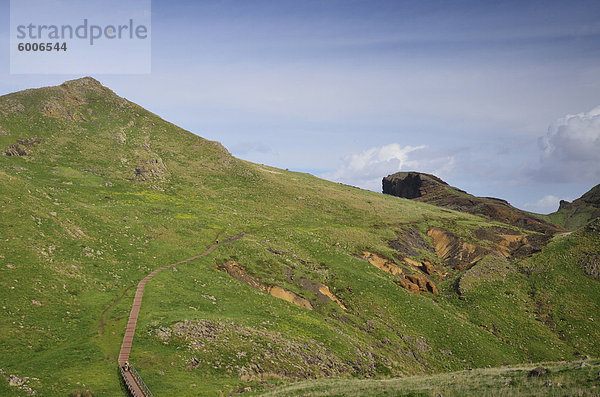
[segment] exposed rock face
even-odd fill
[[[504,200],[494,198],[473,196],[460,189],[451,186],[433,175],[415,172],[400,172],[383,178],[383,193],[423,202],[450,209],[473,214],[483,215],[491,219],[530,230],[550,235],[560,231],[564,231],[561,227],[548,223],[514,207]]]
[[[167,169],[161,158],[155,158],[148,161],[145,161],[144,164],[139,166],[134,169],[135,180],[140,181],[145,181],[151,179],[162,179]]]
[[[407,275],[405,279],[400,279],[400,286],[404,283],[409,285],[407,289],[412,292],[411,290],[416,289],[409,284],[416,285],[418,290],[417,294],[421,292],[428,292],[436,295],[440,293],[437,288],[432,281],[428,279],[425,275],[417,274],[410,274],[412,275]]]
[[[166,341],[170,339],[172,334],[172,330],[169,328],[164,327],[160,327],[156,329],[156,336],[162,341]]]
[[[313,281],[309,279],[305,278],[300,278],[297,283],[304,289],[316,293],[317,297],[317,300],[323,303],[327,303],[328,301],[332,301],[345,311],[347,308],[340,299],[335,296],[330,290],[329,287],[321,283]]]
[[[422,292],[427,292],[438,295],[439,293],[438,289],[426,274],[405,274],[404,270],[399,265],[388,259],[378,254],[366,251],[363,254],[363,258],[379,269],[398,277],[396,283],[408,291],[414,294],[419,294]],[[423,268],[419,270],[425,272],[427,268],[433,273],[435,270],[432,264],[428,262],[418,265]],[[405,261],[409,259],[406,257]]]
[[[389,246],[403,256],[419,256],[418,250],[433,252],[431,246],[424,240],[417,228],[411,228],[407,230],[396,231],[396,239],[390,240],[388,243]]]
[[[429,230],[428,236],[432,237],[435,249],[438,256],[444,260],[445,264],[453,267],[458,270],[462,270],[475,263],[489,253],[489,249],[463,241],[445,230],[440,228],[434,227]]]
[[[271,286],[265,284],[256,278],[247,273],[246,269],[234,261],[229,261],[217,267],[217,269],[225,272],[238,280],[243,282],[256,289],[264,291],[277,298],[285,300],[300,307],[306,308],[313,311],[313,307],[310,302],[291,291],[289,291],[278,286]]]
[[[383,193],[409,199],[415,199],[429,194],[430,195],[439,189],[440,186],[450,187],[447,183],[434,175],[414,172],[399,172],[383,178]],[[460,192],[465,193],[464,191],[454,188],[452,188]]]
[[[369,263],[383,271],[389,273],[393,275],[402,275],[403,271],[401,267],[392,261],[389,260],[378,254],[365,251],[363,254],[363,258],[367,260]]]
[[[310,310],[314,309],[310,301],[291,291],[275,285],[267,285],[258,279],[247,273],[246,269],[233,260],[231,260],[217,267],[217,269],[225,272],[234,278],[245,283],[253,288],[264,291],[275,297],[289,302],[293,304]],[[331,301],[335,303],[344,310],[348,309],[339,298],[334,295],[326,285],[304,278],[300,278],[299,285],[304,289],[316,293],[317,299],[321,302]]]

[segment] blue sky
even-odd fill
[[[279,1],[232,0],[230,1],[152,1],[152,73],[144,75],[92,75],[120,95],[201,136],[222,142],[235,156],[256,162],[305,172],[378,191],[382,176],[401,170],[432,172],[454,185],[475,194],[505,198],[518,207],[543,212],[555,210],[559,199],[575,199],[600,181],[600,44],[600,2],[505,1],[501,2],[473,1]],[[9,75],[8,0],[0,0],[0,94],[32,87],[58,84],[77,75]]]

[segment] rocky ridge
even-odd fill
[[[517,209],[504,200],[496,198],[474,196],[458,188],[451,186],[436,176],[417,172],[400,172],[383,177],[383,193],[399,197],[427,203],[453,210],[484,216],[492,220],[504,223],[525,229],[549,235],[565,230],[560,227],[542,220],[524,211]]]

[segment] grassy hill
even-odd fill
[[[572,202],[562,201],[561,200],[559,210],[553,213],[543,216],[543,219],[572,230],[576,230],[592,220],[600,217],[600,185],[597,185],[580,197]]]
[[[310,175],[281,170],[236,159],[220,145],[187,132],[113,93],[89,77],[55,86],[0,96],[0,224],[0,352],[0,395],[27,395],[29,388],[44,396],[64,395],[74,390],[91,390],[96,396],[124,394],[115,364],[137,282],[154,269],[199,254],[216,240],[246,232],[243,238],[218,248],[211,254],[157,275],[147,286],[130,359],[155,395],[225,395],[249,387],[255,390],[296,379],[407,376],[530,362],[568,360],[587,354],[596,357],[600,352],[600,298],[594,271],[600,250],[598,229],[593,225],[572,235],[558,236],[540,252],[539,233],[475,216],[321,180]]]

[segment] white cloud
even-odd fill
[[[371,148],[360,153],[345,157],[343,162],[336,171],[324,174],[320,176],[326,179],[360,187],[366,189],[381,192],[382,178],[392,173],[411,170],[444,175],[452,168],[455,162],[453,156],[434,156],[425,145],[415,146],[403,146],[397,143],[393,143],[385,146]]]
[[[524,207],[526,210],[538,213],[545,214],[553,212],[557,210],[559,206],[560,198],[553,195],[546,195],[540,199],[536,202],[532,203],[525,203]]]
[[[580,113],[573,115],[567,115],[559,119],[550,126],[547,135],[539,139],[539,144],[542,151],[541,162],[541,168],[538,173],[542,178],[562,182],[569,182],[580,181],[598,183],[600,179],[600,106],[597,107],[586,113]]]

